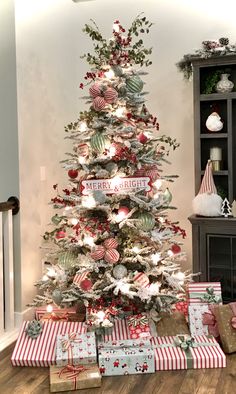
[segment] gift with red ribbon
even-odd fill
[[[143,338],[147,337],[151,337],[151,334],[149,324],[149,320],[146,314],[141,313],[139,314],[127,317],[128,326],[130,334],[130,338],[133,339]]]
[[[215,314],[218,326],[219,332],[220,337],[223,349],[226,353],[231,353],[236,352],[236,302],[235,302],[224,305],[219,305],[217,309],[215,310]]]
[[[72,332],[64,335],[58,335],[56,345],[56,364],[59,366],[64,366],[68,364],[77,365],[97,363],[96,362],[97,357],[96,348],[95,334],[92,332],[84,334],[77,334],[76,332]]]
[[[55,392],[75,390],[93,388],[101,386],[101,376],[98,365],[94,365],[84,366],[83,365],[77,366],[69,365],[69,364],[64,367],[50,366],[50,391]]]
[[[219,331],[217,323],[215,311],[217,307],[218,306],[209,305],[209,309],[208,311],[203,313],[202,317],[202,321],[203,325],[206,325],[208,329],[208,334],[213,336],[216,338],[220,337],[219,336]]]

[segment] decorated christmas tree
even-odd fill
[[[176,140],[161,134],[157,118],[148,111],[145,103],[147,94],[143,78],[147,73],[141,69],[146,69],[152,62],[148,59],[153,50],[145,48],[141,35],[148,32],[152,25],[144,16],[138,16],[127,31],[121,25],[119,21],[114,22],[112,36],[109,40],[104,39],[95,23],[85,25],[84,31],[91,39],[94,45],[94,53],[83,56],[91,67],[80,87],[86,94],[83,98],[88,106],[86,111],[80,112],[79,119],[65,127],[66,134],[73,144],[72,152],[66,154],[66,159],[61,162],[68,173],[68,185],[60,192],[57,185],[53,187],[58,194],[51,200],[56,211],[51,220],[51,227],[44,235],[47,251],[45,261],[49,264],[44,276],[36,285],[41,290],[31,305],[54,304],[61,306],[70,306],[82,301],[93,311],[105,310],[106,317],[117,314],[129,308],[134,311],[148,311],[154,318],[161,311],[169,311],[184,291],[184,285],[190,277],[181,271],[181,261],[186,257],[181,248],[181,239],[185,237],[185,231],[167,217],[172,197],[168,185],[177,175],[164,175],[162,165],[168,163],[169,150],[178,148]]]

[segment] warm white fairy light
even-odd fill
[[[134,246],[132,249],[132,251],[136,254],[138,254],[140,252],[140,248],[138,246]]]
[[[96,313],[96,317],[100,320],[98,321],[103,322],[106,314],[105,313],[104,311],[99,311]]]
[[[111,145],[108,150],[108,154],[110,157],[114,157],[116,153],[116,147],[113,145]]]
[[[87,245],[91,247],[94,247],[95,245],[93,237],[89,236],[85,236],[83,240],[84,245]]]
[[[153,187],[154,185],[156,189],[160,189],[162,186],[162,180],[161,179],[157,179],[154,183],[153,181]]]
[[[158,220],[160,223],[164,223],[165,222],[165,218],[161,217],[159,217]]]
[[[53,306],[49,304],[50,305],[47,305],[46,309],[48,313],[51,313],[53,310]]]
[[[56,270],[55,272],[54,268],[48,268],[47,275],[49,277],[55,277],[56,275]]]
[[[79,131],[84,132],[87,130],[87,126],[86,121],[85,123],[84,121],[80,123],[79,126]]]
[[[118,107],[114,112],[115,116],[117,116],[119,118],[123,117],[125,115],[126,109],[125,107]]]
[[[184,273],[179,271],[180,272],[175,273],[174,276],[179,282],[180,285],[183,285],[184,283],[185,278],[185,274]]]
[[[170,250],[168,250],[167,253],[169,257],[171,257],[175,254]]]
[[[75,226],[76,225],[78,225],[76,224],[80,221],[76,218],[71,218],[70,220],[71,224]]]
[[[114,71],[111,69],[107,70],[109,71],[104,72],[105,77],[108,79],[113,79],[115,75]]]
[[[117,34],[119,31],[119,24],[118,23],[114,23],[113,25],[113,29]]]
[[[86,162],[86,158],[82,156],[80,156],[79,155],[78,160],[80,164],[84,164]]]
[[[151,283],[148,289],[148,292],[150,296],[154,296],[158,294],[158,292],[159,294],[160,284],[156,282],[157,283]]]
[[[87,196],[84,196],[82,199],[82,206],[85,208],[92,209],[90,208],[95,208],[96,206],[96,202],[93,196],[91,195]]]
[[[160,253],[154,253],[156,254],[152,254],[151,257],[153,265],[157,265],[157,263],[161,260],[161,256]]]
[[[45,275],[47,274],[43,275],[42,280],[43,281],[45,282],[49,279],[47,275]]]

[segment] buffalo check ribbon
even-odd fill
[[[210,346],[219,346],[218,343],[208,342],[204,342],[198,343],[194,341],[194,338],[184,335],[178,335],[174,337],[174,341],[173,343],[169,343],[153,345],[151,346],[155,349],[172,347],[180,347],[185,353],[187,363],[187,367],[188,369],[193,368],[193,356],[191,352],[191,348],[195,348],[203,346],[207,347]]]
[[[85,371],[89,369],[81,365],[80,366],[76,366],[70,365],[68,363],[68,365],[64,367],[58,372],[55,372],[58,374],[59,378],[65,378],[68,380],[72,380],[74,383],[73,390],[76,390],[77,388],[77,380],[80,373]]]

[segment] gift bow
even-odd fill
[[[68,351],[69,347],[70,349],[72,345],[72,342],[76,342],[80,339],[78,337],[77,339],[77,334],[74,332],[68,334],[68,339],[61,339],[62,351],[64,352]]]
[[[73,390],[76,390],[77,388],[77,379],[80,373],[85,371],[89,368],[85,368],[83,365],[79,366],[68,365],[64,367],[58,372],[55,372],[58,374],[59,378],[65,378],[69,380],[74,380],[74,385]]]
[[[194,340],[194,338],[188,336],[182,335],[177,335],[174,339],[174,343],[175,343],[177,347],[179,347],[185,351],[188,351],[190,347],[196,347],[200,345],[198,344],[196,344]]]
[[[214,307],[209,306],[209,311],[202,314],[202,321],[203,325],[207,325],[208,327],[208,332],[211,336],[212,335],[217,338],[219,336],[219,332],[217,323],[216,318],[214,311]]]
[[[223,301],[222,300],[221,296],[215,294],[215,292],[214,288],[210,287],[206,288],[206,293],[201,297],[199,298],[203,301],[210,303],[214,303],[218,304]]]
[[[136,328],[136,327],[140,325],[140,326],[144,326],[148,325],[149,321],[148,317],[146,315],[140,314],[139,315],[133,316],[128,319],[128,325],[131,326],[131,325]]]
[[[233,314],[233,316],[231,320],[231,324],[232,328],[236,329],[236,302],[232,303],[229,304],[232,310]]]

